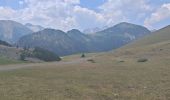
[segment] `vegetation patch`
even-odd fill
[[[11,59],[4,57],[0,57],[0,65],[15,64],[21,63],[25,63],[22,61]]]
[[[145,58],[140,58],[140,60],[139,58],[137,62],[147,62],[149,60]]]
[[[96,63],[95,60],[91,59],[88,59],[87,61],[92,63]]]
[[[4,41],[0,40],[0,45],[8,46],[11,47],[12,45]]]
[[[123,60],[118,61],[122,63],[126,61]]]
[[[44,61],[60,61],[61,59],[59,56],[52,52],[38,47],[36,47],[36,49],[35,47],[33,51],[27,50],[29,49],[24,49],[24,51],[20,54],[20,58],[21,60],[25,60],[26,56],[27,57],[37,58]]]
[[[83,55],[82,53],[81,58],[85,58],[86,57],[84,53]]]

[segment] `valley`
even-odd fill
[[[0,100],[170,100],[170,0],[0,0]]]

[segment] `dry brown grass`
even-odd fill
[[[150,46],[150,47],[120,50],[113,52],[98,54],[91,54],[87,56],[95,61],[95,63],[92,63],[86,60],[85,60],[80,63],[61,64],[53,62],[54,63],[44,63],[35,65],[33,63],[31,67],[22,69],[7,71],[0,71],[0,99],[3,100],[170,100],[170,56],[169,47],[166,42],[162,44],[159,44]],[[65,57],[63,62],[67,62],[74,59],[81,59],[80,55]],[[136,62],[141,57],[147,57],[148,61],[143,63]]]

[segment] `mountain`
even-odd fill
[[[39,25],[33,25],[29,23],[28,23],[26,24],[25,25],[25,26],[34,32],[37,32],[42,30],[45,29],[45,28]]]
[[[12,43],[16,42],[19,38],[25,35],[32,33],[32,31],[23,25],[17,22],[9,20],[0,20],[0,40],[8,41],[8,42]]]
[[[57,54],[61,56],[66,55],[72,54],[75,53],[88,52],[89,45],[91,41],[91,38],[87,35],[86,35],[78,30],[74,29],[71,30],[66,33],[60,30],[50,29],[44,29],[44,30],[31,34],[24,36],[19,40],[17,44],[22,47],[40,47],[56,53]]]
[[[83,30],[83,33],[89,34],[93,34],[97,32],[101,31],[108,28],[106,25],[105,27],[99,28],[100,27],[90,28]]]
[[[67,32],[66,33],[60,30],[50,29],[45,29],[41,31],[31,34],[24,36],[19,40],[17,44],[20,46],[25,47],[40,47],[56,53],[57,54],[61,56],[75,53],[94,52],[98,52],[111,50],[122,46],[134,40],[150,33],[150,31],[144,27],[137,25],[126,23],[121,23],[117,25],[104,30],[96,33],[94,34],[87,34],[83,33],[76,29],[73,29]]]
[[[83,33],[76,29],[73,29],[67,32],[68,35],[72,40],[73,41],[75,42],[76,46],[78,52],[85,52],[89,51],[90,46],[91,44],[91,40],[90,36],[87,35]]]
[[[128,34],[136,37],[134,37],[134,38],[142,36],[151,32],[146,28],[142,26],[138,25],[125,22],[121,22],[123,23],[120,23],[112,27],[106,29],[96,33],[98,34],[102,34],[111,35],[109,34],[116,35],[123,35]],[[130,35],[129,38],[131,38]]]
[[[35,33],[24,36],[19,40],[17,44],[20,46],[25,47],[25,46],[28,47],[40,47],[48,50],[54,52],[59,55],[66,55],[71,54],[76,52],[77,50],[75,43],[66,33],[60,30],[50,29],[44,29],[44,30],[37,32],[35,32]]]
[[[96,51],[106,51],[120,47],[132,41],[142,37],[150,33],[150,31],[146,28],[142,26],[129,23],[123,22],[121,23],[116,25],[112,27],[106,29],[102,31],[98,32],[91,36],[93,39],[93,43],[99,47],[94,51],[98,50]]]

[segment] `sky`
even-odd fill
[[[127,22],[135,24],[142,25],[152,30],[153,29],[159,29],[167,25],[170,25],[170,0],[0,0],[0,20],[13,20],[19,22],[23,24],[30,23],[36,25],[40,25],[44,27],[59,29],[66,31],[73,29],[78,29],[82,30],[86,29],[99,27],[100,28],[107,26],[108,27],[112,26],[121,22]]]

